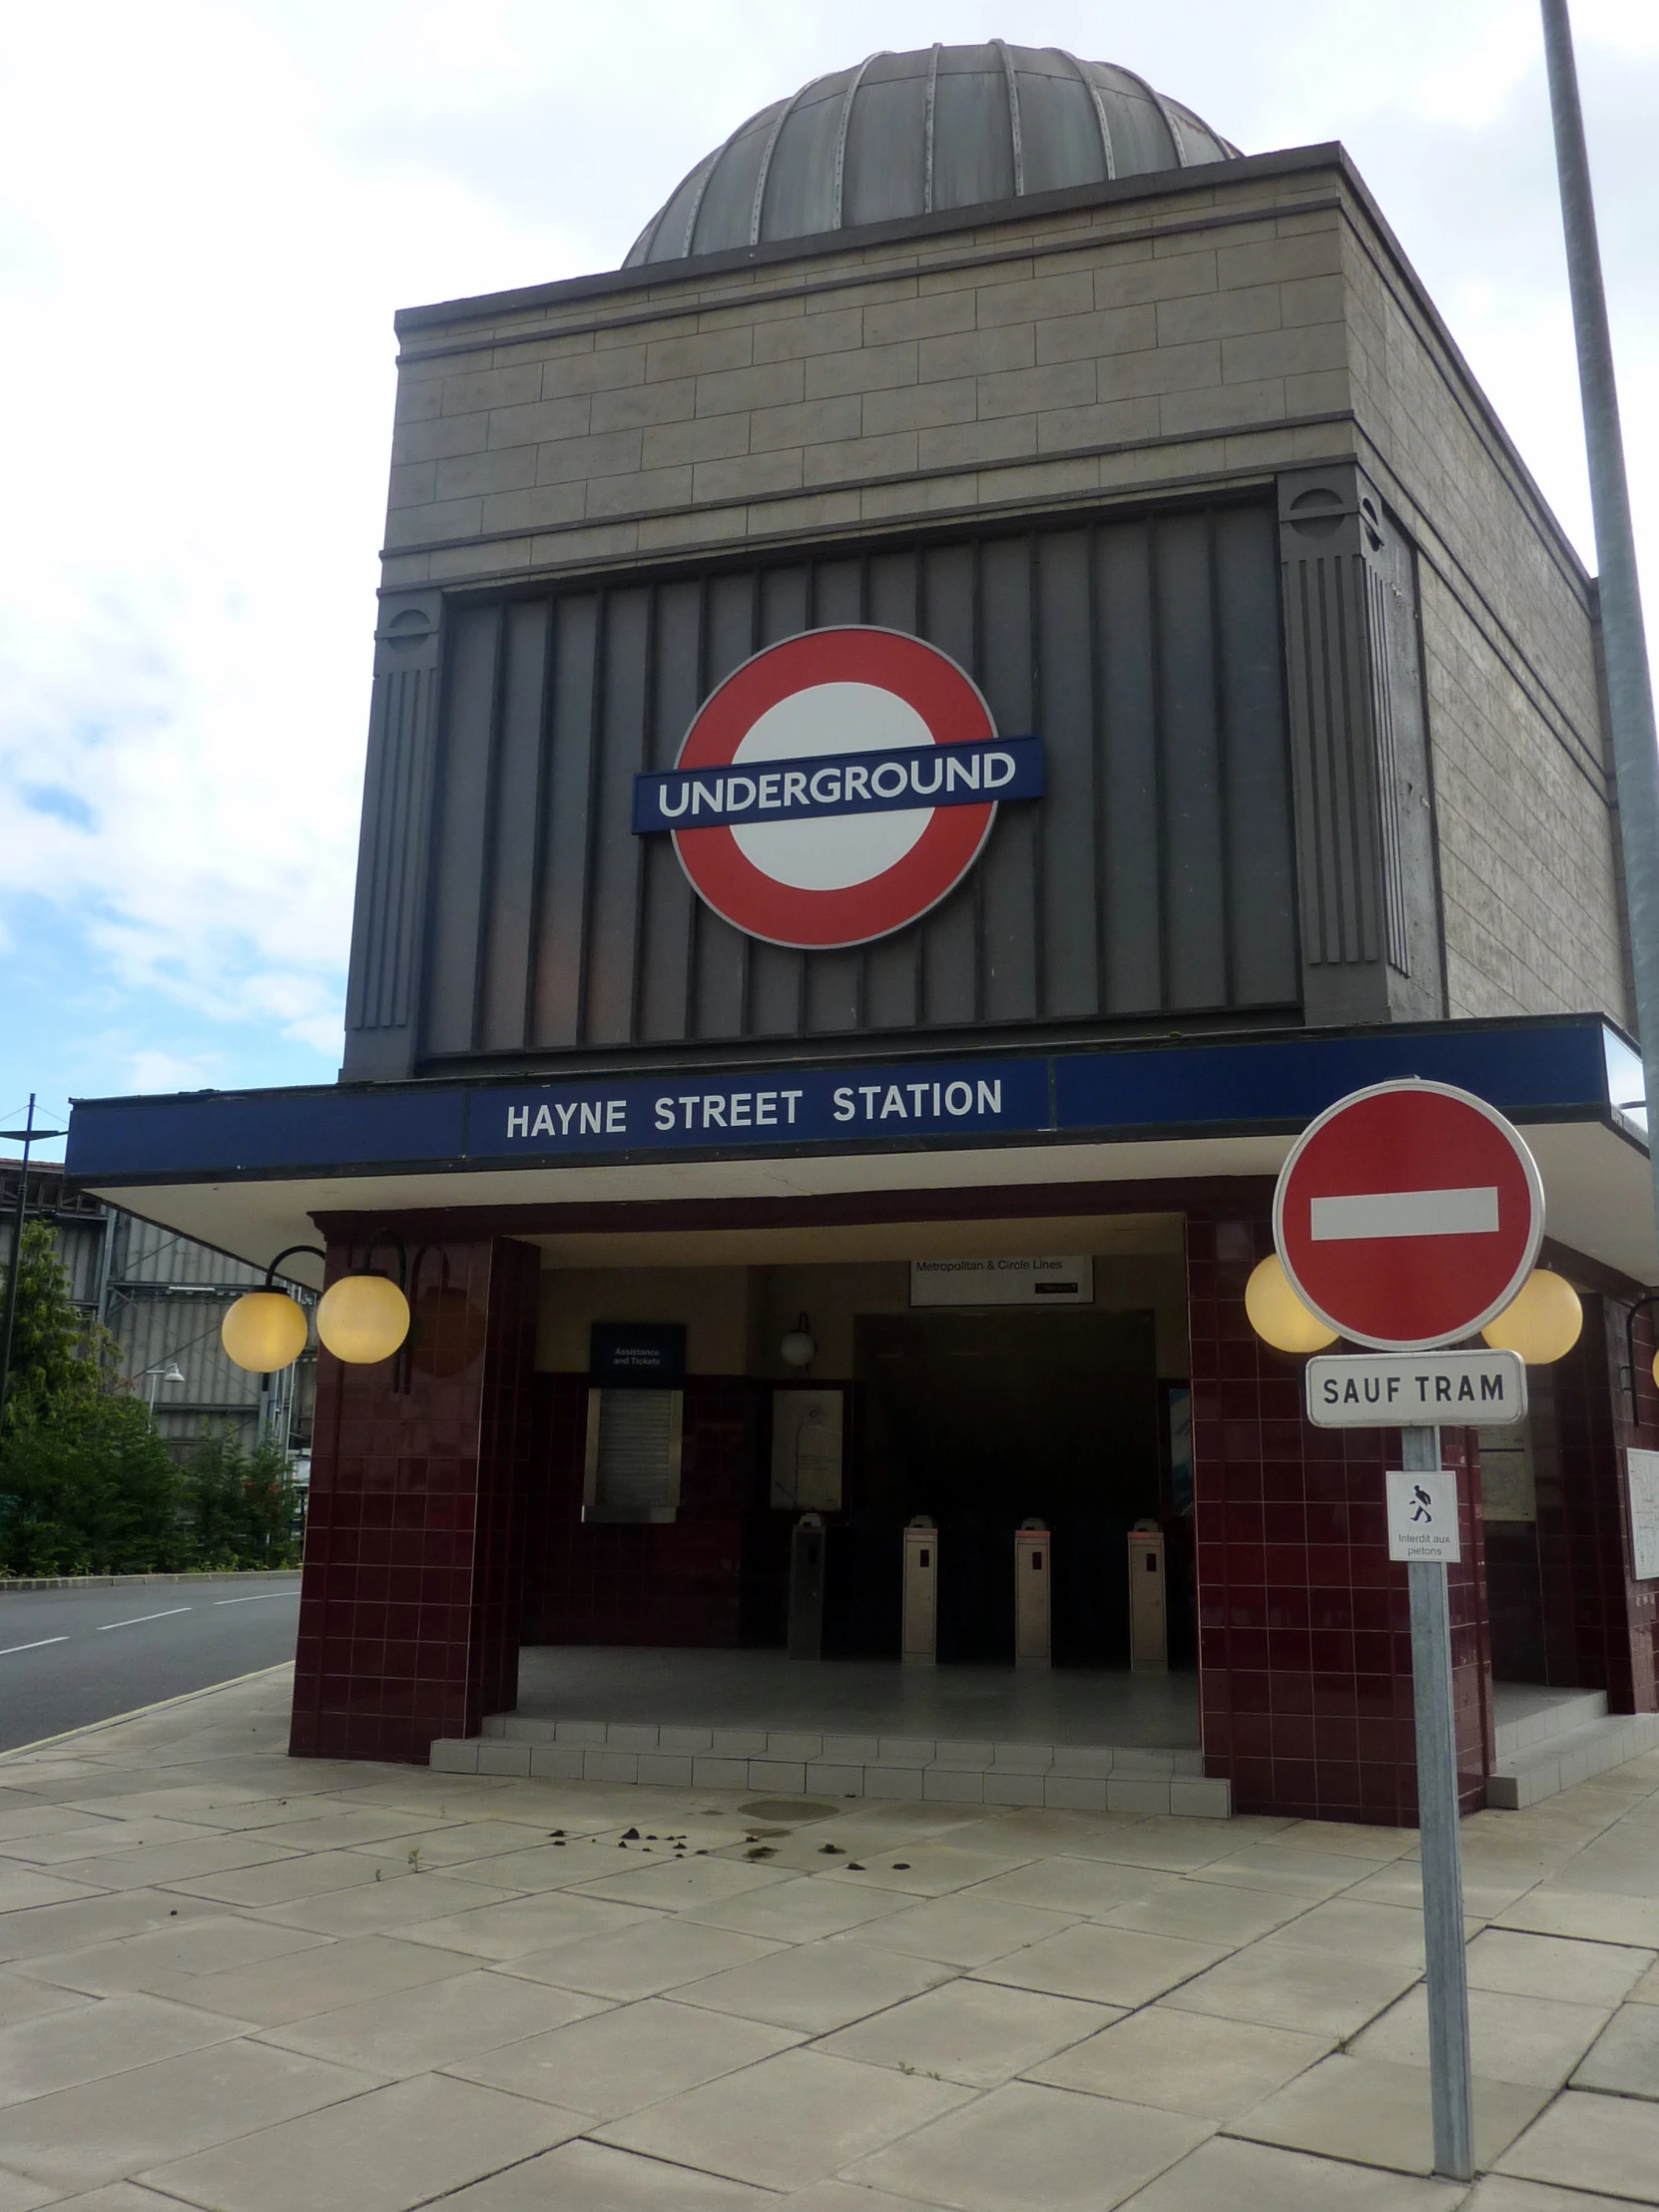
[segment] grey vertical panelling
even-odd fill
[[[690,1035],[691,983],[701,902],[692,890],[668,837],[644,839],[639,982],[640,1038],[649,1044],[682,1041]],[[696,581],[667,583],[657,591],[650,708],[649,765],[656,770],[672,767],[701,696],[700,645],[703,587]]]
[[[441,600],[430,592],[388,596],[382,605],[371,700],[346,1013],[346,1073],[373,1077],[411,1073],[416,1055],[415,1014],[435,737]]]
[[[486,605],[457,612],[446,644],[447,680],[432,868],[432,889],[428,917],[425,1051],[436,1056],[475,1050],[487,852],[503,607]]]
[[[997,532],[969,540],[561,592],[459,610],[451,620],[425,1006],[427,1057],[868,1034],[1294,1006],[1299,992],[1292,804],[1274,517],[1264,506]],[[808,953],[749,940],[694,897],[667,839],[634,839],[628,827],[634,774],[672,763],[701,701],[759,648],[807,629],[861,621],[924,635],[974,676],[1004,732],[1039,731],[1045,741],[1049,790],[1041,805],[1004,808],[981,859],[954,894],[910,928],[867,948]],[[1354,696],[1341,668],[1336,697]]]
[[[1255,742],[1255,733],[1284,727],[1284,681],[1272,516],[1261,508],[1221,510],[1214,518],[1213,546],[1220,712],[1227,769],[1224,810],[1229,889],[1228,935],[1234,992],[1239,1004],[1294,1003],[1300,994],[1294,902],[1295,868],[1289,759],[1284,745]]]
[[[1056,1015],[1091,1016],[1099,1010],[1098,933],[1093,926],[1078,927],[1073,886],[1092,881],[1096,873],[1097,766],[1095,754],[1094,658],[1090,612],[1090,533],[1078,529],[1038,539],[1041,587],[1036,596],[1040,625],[1036,662],[1041,676],[1041,701],[1036,723],[1044,739],[1046,791],[1042,814],[1042,863],[1036,884],[1044,960],[1046,1010]]]
[[[982,886],[983,1010],[987,1021],[1027,1019],[1041,1004],[1037,880],[1041,832],[1036,807],[1005,810],[975,870]],[[1031,587],[1033,542],[1023,538],[988,541],[981,548],[981,684],[998,728],[1014,733],[1033,730]]]
[[[586,591],[554,601],[551,648],[549,736],[542,781],[542,816],[539,837],[542,870],[536,947],[532,1043],[544,1049],[580,1043],[583,988],[583,934],[587,908],[595,720],[601,705],[599,638],[601,603],[598,594]]]
[[[645,748],[651,608],[649,590],[637,587],[609,594],[604,629],[604,668],[598,751],[593,774],[593,833],[590,839],[590,889],[584,935],[588,964],[584,1034],[587,1041],[612,1045],[630,1041],[633,1026],[642,840],[631,834],[633,779],[647,765]]]
[[[1168,968],[1165,1000],[1172,1008],[1197,1010],[1229,1003],[1222,830],[1222,772],[1209,567],[1208,518],[1201,515],[1160,522],[1155,531],[1158,723],[1162,760],[1162,833]]]
[[[1416,673],[1415,609],[1408,547],[1383,517],[1381,499],[1360,470],[1350,465],[1300,472],[1279,480],[1285,640],[1298,863],[1304,1004],[1310,1021],[1342,1022],[1441,1011],[1427,750]]]
[[[481,1043],[485,1049],[514,1049],[527,1041],[530,1010],[540,783],[542,762],[549,609],[545,602],[515,602],[506,607],[499,676],[500,713],[496,737],[496,768],[489,836],[490,865],[485,884],[487,921],[482,973]]]
[[[1098,820],[1100,956],[1103,976],[1102,1013],[1122,1016],[1154,1011],[1163,1003],[1162,902],[1160,863],[1160,778],[1154,705],[1151,527],[1135,525],[1097,533],[1094,547],[1100,800]]]

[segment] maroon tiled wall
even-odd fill
[[[782,1591],[788,1516],[768,1514],[765,1456],[768,1386],[742,1379],[689,1376],[685,1388],[680,1512],[672,1525],[581,1523],[588,1382],[584,1376],[540,1375],[535,1380],[536,1417],[530,1476],[523,1633],[525,1642],[721,1647],[782,1639]]]
[[[1626,1308],[1599,1295],[1586,1295],[1583,1331],[1576,1348],[1550,1370],[1532,1372],[1538,1511],[1536,1534],[1546,1680],[1553,1686],[1605,1689],[1613,1712],[1651,1712],[1659,1708],[1655,1678],[1656,1584],[1631,1579],[1628,1502],[1622,1446],[1659,1446],[1659,1396],[1652,1378],[1653,1345],[1646,1316],[1639,1319],[1635,1370],[1640,1419],[1633,1419],[1623,1377],[1629,1358],[1625,1335]]]
[[[520,1571],[540,1256],[533,1246],[497,1239],[426,1246],[413,1260],[415,1331],[404,1360],[350,1368],[321,1355],[289,1750],[296,1755],[425,1761],[434,1737],[476,1733],[484,1714],[516,1703]],[[362,1252],[329,1243],[328,1281],[363,1262]]]
[[[1396,1432],[1316,1430],[1302,1411],[1302,1362],[1273,1353],[1251,1331],[1242,1300],[1250,1271],[1273,1248],[1265,1185],[1255,1207],[1188,1216],[1188,1271],[1200,1627],[1200,1680],[1206,1772],[1232,1779],[1237,1810],[1387,1824],[1415,1822],[1415,1767],[1406,1568],[1387,1559],[1382,1474],[1400,1448]],[[1441,1430],[1444,1463],[1461,1467],[1463,1564],[1448,1570],[1460,1788],[1466,1810],[1481,1804],[1491,1736],[1478,1480],[1465,1431]]]

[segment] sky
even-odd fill
[[[336,1077],[394,376],[395,307],[612,268],[682,175],[756,108],[871,50],[1006,36],[1129,65],[1250,152],[1343,140],[1565,527],[1595,565],[1536,0],[1392,0],[1384,13],[1342,0],[1167,0],[1137,9],[1023,0],[1017,12],[942,0],[735,0],[572,7],[559,0],[82,0],[73,9],[0,1],[0,420],[8,426],[0,546],[0,1128],[34,1090],[57,1127],[72,1096],[332,1081]],[[1574,0],[1573,11],[1648,602],[1659,587],[1659,209],[1649,151],[1659,119],[1659,7],[1654,0]]]

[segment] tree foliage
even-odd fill
[[[285,1454],[268,1442],[245,1454],[233,1432],[205,1427],[183,1467],[171,1455],[145,1402],[120,1381],[113,1340],[76,1310],[47,1225],[34,1223],[24,1230],[6,1410],[0,1434],[0,1575],[37,1576],[288,1565],[295,1562],[294,1491]]]

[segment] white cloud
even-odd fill
[[[1069,0],[1001,17],[948,0],[709,0],[705,7],[548,8],[543,0],[93,0],[74,10],[11,11],[0,110],[0,407],[11,432],[0,564],[0,891],[45,902],[73,922],[111,993],[145,990],[212,1025],[256,1024],[289,1041],[296,1075],[326,1074],[337,1044],[390,412],[395,305],[611,267],[687,167],[763,102],[871,48],[1009,31],[1129,62],[1251,149],[1344,137],[1565,521],[1588,546],[1587,507],[1536,16],[1531,0],[1394,0],[1383,36],[1375,13],[1282,0],[1197,0],[1125,20]],[[1659,433],[1642,401],[1659,365],[1655,203],[1645,153],[1659,86],[1659,11],[1647,0],[1575,0],[1639,514],[1659,491]],[[140,1088],[172,1062],[203,1080],[194,1026],[188,1049],[163,1039],[126,1055]]]

